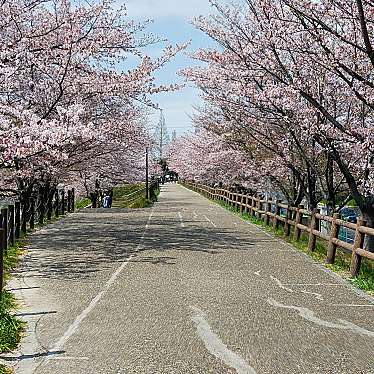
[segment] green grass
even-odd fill
[[[129,205],[128,207],[136,209],[141,208],[146,208],[152,206],[152,201],[148,199],[144,198],[146,197],[141,197]]]
[[[14,296],[9,292],[4,290],[0,302],[0,352],[8,352],[16,348],[21,338],[25,328],[25,323],[20,320],[13,315],[14,311],[18,308]],[[25,241],[19,239],[13,247],[9,247],[4,257],[4,269],[5,271],[4,278],[5,283],[10,277],[10,271],[15,268],[18,263],[23,248],[25,244]],[[0,366],[0,373],[10,373],[9,369],[4,366]]]
[[[221,201],[213,201],[217,204],[239,216],[243,219],[252,223],[260,227],[269,233],[292,245],[298,250],[312,257],[315,261],[319,262],[329,269],[346,279],[353,285],[371,295],[374,296],[374,262],[363,258],[360,270],[359,275],[353,278],[350,275],[350,269],[351,255],[338,249],[337,250],[334,264],[329,264],[325,263],[327,251],[327,243],[321,239],[317,238],[315,250],[312,252],[308,251],[308,235],[303,233],[299,241],[293,239],[293,231],[292,227],[290,237],[286,237],[282,226],[274,230],[272,226],[267,226],[263,220],[251,216],[245,213],[241,213],[231,206]]]
[[[86,198],[82,198],[77,201],[76,201],[75,205],[75,209],[77,210],[82,209],[86,207],[91,204],[91,200],[89,198],[85,197]]]
[[[0,364],[0,374],[13,374],[14,372],[11,368],[4,366],[6,365]]]
[[[134,192],[142,189],[143,187],[144,189],[144,184],[128,184],[123,186],[115,187],[113,190],[113,200],[122,198]]]
[[[21,338],[24,331],[25,323],[13,316],[11,312],[17,308],[13,295],[6,291],[3,291],[2,297],[0,301],[0,352],[9,352],[16,348]]]
[[[4,256],[5,281],[9,279],[10,275],[10,270],[14,269],[17,265],[19,261],[20,256],[23,252],[23,249],[27,242],[23,239],[17,240],[14,246],[9,246]]]
[[[131,203],[127,203],[126,196],[134,192],[141,190],[145,186],[142,184],[135,184],[133,185],[127,185],[119,187],[115,187],[113,191],[113,207],[120,208],[135,208],[133,209],[150,207],[156,200],[157,202],[157,197],[160,191],[158,190],[151,189],[150,192],[151,195],[149,200],[145,198],[144,194],[139,195],[139,198]]]

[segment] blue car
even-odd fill
[[[342,219],[348,222],[355,223],[357,223],[358,213],[352,208],[350,208],[346,207],[348,208],[344,208],[340,211],[341,217]]]

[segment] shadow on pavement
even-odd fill
[[[137,258],[136,250],[143,234],[150,211],[149,209],[88,209],[65,218],[31,236],[27,255],[24,262],[14,273],[19,276],[26,272],[28,277],[36,277],[54,279],[81,279],[88,278],[98,272],[112,268],[114,264],[125,261],[130,255],[134,256],[131,262],[149,262],[156,265],[171,265],[176,264],[177,258],[166,256]],[[187,198],[174,198],[169,195],[167,199],[161,199],[157,206],[157,215],[153,216],[150,226],[145,235],[140,252],[149,250],[164,252],[170,250],[201,252],[210,255],[218,255],[229,248],[234,248],[238,250],[248,250],[260,242],[269,240],[262,238],[250,238],[244,233],[211,227],[206,227],[202,225],[203,220],[184,220],[185,227],[181,227],[175,210],[178,206],[184,208],[189,204],[197,205],[196,199],[193,203]],[[210,208],[205,201],[206,209]]]

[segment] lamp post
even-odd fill
[[[146,181],[146,199],[148,199],[150,198],[149,193],[149,165],[148,161],[149,155],[148,146],[146,149]]]

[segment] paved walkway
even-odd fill
[[[259,373],[332,373],[374,373],[374,300],[361,294],[304,255],[196,194],[177,185],[169,184],[163,188],[159,201],[153,209],[129,210],[90,210],[71,215],[32,236],[28,254],[12,286],[25,303],[21,313],[29,322],[29,331],[20,351],[12,355],[3,355],[7,362],[16,366],[16,374],[81,374],[183,373],[190,374]]]

